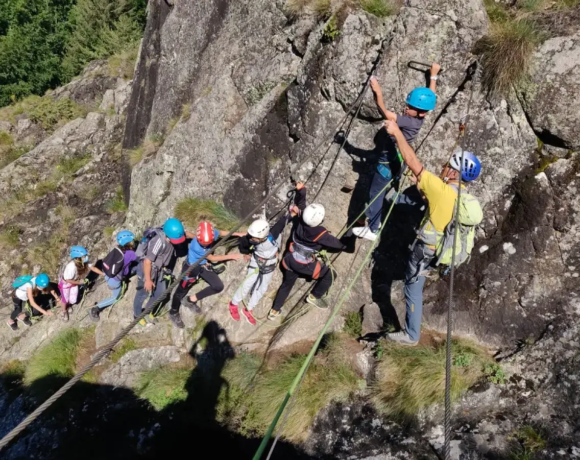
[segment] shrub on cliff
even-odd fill
[[[220,230],[228,230],[232,228],[237,224],[239,220],[235,214],[220,204],[212,200],[206,200],[193,197],[182,199],[175,207],[175,216],[183,222],[189,228],[195,229],[201,220],[208,220]]]

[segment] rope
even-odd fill
[[[452,356],[452,338],[453,300],[455,265],[455,259],[458,236],[459,232],[456,224],[453,240],[449,292],[449,297],[447,317],[446,350],[445,396],[445,414],[444,421],[445,429],[444,456],[445,460],[451,460],[450,444],[451,440],[451,378]],[[454,221],[457,223],[460,205],[462,184],[462,177],[466,138],[464,133],[461,143],[462,154],[459,175],[459,181],[458,194],[455,206],[454,217]],[[466,113],[463,132],[465,133],[468,120],[469,120],[471,106],[473,97],[477,74],[475,73],[471,86],[471,90]]]
[[[260,460],[261,457],[270,439],[277,424],[289,401],[298,390],[301,382],[304,376],[313,360],[314,355],[318,348],[326,332],[334,320],[340,309],[349,296],[354,284],[357,282],[380,240],[378,237],[371,245],[363,261],[359,267],[354,277],[351,281],[328,319],[321,330],[307,357],[300,370],[296,376],[283,400],[260,445],[252,460]],[[382,223],[381,229],[384,229],[396,202],[396,198],[391,205],[389,210]],[[275,440],[275,444],[280,435],[279,433]],[[269,456],[273,450],[271,449]]]
[[[138,323],[161,304],[179,284],[180,280],[188,276],[199,264],[203,259],[212,254],[228,240],[238,229],[264,206],[284,185],[286,181],[282,181],[276,186],[243,218],[236,225],[226,236],[219,241],[170,284],[154,303],[145,309],[108,344],[94,356],[90,363],[73,377],[47,400],[37,408],[4,437],[0,441],[0,451],[5,447],[23,431],[47,409],[64,394],[107,355]],[[317,144],[303,160],[292,168],[290,172],[290,178],[312,158],[327,141],[328,135]],[[337,127],[343,124],[355,106],[353,103]],[[332,131],[334,137],[335,127]],[[335,140],[331,140],[331,146]]]

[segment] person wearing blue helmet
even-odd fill
[[[123,230],[118,233],[116,238],[117,244],[102,261],[103,269],[108,288],[111,290],[111,296],[106,299],[94,304],[90,311],[90,316],[93,321],[98,321],[102,310],[115,304],[118,300],[123,290],[123,283],[129,278],[136,273],[137,257],[134,250],[135,236],[130,230]]]
[[[30,314],[35,315],[53,316],[52,312],[46,308],[43,308],[43,302],[40,301],[40,296],[51,294],[57,303],[61,300],[57,293],[47,274],[42,273],[34,277],[27,275],[17,278],[13,284],[14,290],[12,294],[14,309],[7,323],[10,328],[15,332],[18,328],[17,320],[28,326],[32,325],[30,318]],[[30,306],[30,313],[23,309],[27,302]]]
[[[138,279],[134,301],[134,317],[139,316],[143,310],[143,305],[148,298],[145,308],[153,304],[165,290],[167,284],[164,280],[172,276],[173,268],[177,258],[176,248],[180,247],[188,239],[194,239],[195,235],[185,230],[183,224],[177,218],[168,218],[161,228],[150,228],[145,231],[136,253],[139,261],[137,268],[137,275]],[[152,313],[148,318],[149,322],[156,323]],[[144,318],[139,324],[146,325]]]
[[[406,321],[404,330],[387,334],[388,339],[403,345],[413,346],[419,342],[423,304],[423,289],[427,273],[437,265],[438,250],[446,234],[447,227],[453,218],[461,178],[463,182],[462,187],[478,178],[481,172],[481,162],[472,152],[455,151],[449,162],[438,176],[426,170],[394,121],[386,121],[386,128],[389,134],[394,137],[404,161],[414,176],[419,190],[427,202],[428,208],[412,249],[406,271],[404,292],[406,301]]]
[[[352,233],[358,236],[372,241],[377,238],[382,217],[382,211],[385,196],[394,185],[401,173],[402,160],[397,150],[395,139],[386,135],[380,147],[380,155],[376,169],[374,173],[369,192],[369,205],[365,212],[368,221],[367,225],[353,228]],[[384,118],[394,122],[398,125],[407,142],[412,143],[418,134],[424,122],[426,114],[434,109],[436,105],[436,84],[440,67],[438,63],[432,63],[430,70],[430,88],[422,87],[416,88],[409,93],[406,99],[406,106],[404,114],[397,114],[386,109],[381,88],[376,77],[371,77],[370,84],[373,91],[378,108]]]
[[[84,285],[87,274],[91,271],[101,276],[105,274],[93,265],[89,264],[89,254],[87,249],[82,246],[72,246],[70,250],[70,260],[63,269],[59,278],[59,288],[61,295],[61,319],[65,322],[69,320],[69,308],[78,301],[79,286]]]

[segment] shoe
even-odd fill
[[[306,299],[305,301],[313,305],[318,308],[323,309],[328,309],[328,305],[325,299],[321,298],[316,298],[311,294],[309,294]]]
[[[96,322],[99,321],[100,310],[97,306],[90,308],[90,318],[94,321]]]
[[[239,309],[238,305],[233,304],[230,300],[229,304],[229,308],[230,314],[233,320],[235,321],[239,321],[240,319]]]
[[[215,273],[218,275],[222,274],[226,269],[226,265],[223,263],[218,263],[216,264],[210,264],[210,269]]]
[[[72,306],[68,306],[67,309],[67,313],[68,311],[69,315],[73,313],[73,311],[74,311]]]
[[[12,331],[16,331],[18,330],[18,326],[16,321],[15,321],[12,323],[7,322],[7,324],[11,329]]]
[[[281,315],[281,311],[277,311],[273,309],[271,309],[268,315],[268,320],[272,320],[271,321],[275,320]]]
[[[151,314],[146,315],[145,319],[146,323],[155,325],[156,324],[158,323],[158,319],[152,314],[154,313],[149,313]]]
[[[147,326],[147,322],[144,318],[142,319],[138,322],[138,324],[139,326],[143,327]]]
[[[68,311],[61,311],[60,317],[64,322],[68,322],[69,320],[69,316]]]
[[[24,319],[17,318],[17,320],[21,322],[27,326],[32,326],[32,323],[29,317],[27,316],[25,316]]]
[[[377,232],[373,232],[369,227],[356,227],[352,229],[353,234],[361,238],[364,238],[371,241],[375,241],[377,239],[378,235],[378,230]]]
[[[183,301],[182,300],[182,305],[184,306],[193,312],[197,314],[201,314],[202,312],[201,308],[199,306],[196,302],[191,301],[189,297],[185,297]]]
[[[183,329],[185,326],[180,316],[179,312],[174,313],[170,311],[169,314],[169,318],[174,325],[178,328]]]
[[[418,343],[418,341],[413,341],[410,337],[406,331],[401,331],[397,332],[391,333],[386,334],[386,338],[390,341],[396,342],[401,345],[410,346],[416,346]]]
[[[243,314],[248,323],[249,323],[254,326],[256,325],[256,321],[254,317],[253,316],[251,311],[246,309],[247,308],[243,308],[242,311]]]

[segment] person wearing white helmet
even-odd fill
[[[417,344],[420,337],[423,303],[423,289],[428,271],[434,268],[437,263],[437,254],[445,240],[447,226],[452,220],[458,193],[460,176],[463,181],[462,190],[465,184],[477,179],[481,171],[481,163],[473,153],[459,150],[454,153],[449,163],[443,169],[439,177],[425,169],[395,122],[388,120],[385,124],[389,134],[394,137],[404,161],[416,179],[417,187],[428,203],[428,209],[415,242],[412,247],[406,271],[404,291],[406,302],[406,321],[404,330],[387,334],[386,338],[402,345],[413,346]],[[482,213],[478,202],[475,214]],[[462,199],[462,210],[465,204]]]
[[[297,279],[303,277],[317,281],[311,293],[307,297],[305,301],[319,308],[329,308],[324,298],[329,290],[336,275],[330,267],[320,262],[316,256],[319,251],[326,248],[341,251],[347,248],[339,239],[329,233],[327,229],[321,225],[325,216],[325,208],[319,204],[311,204],[306,207],[306,189],[302,183],[297,183],[295,199],[295,214],[301,213],[301,217],[294,226],[291,239],[290,249],[281,262],[284,269],[284,280],[278,291],[268,318],[274,321],[281,313],[281,309]]]
[[[238,288],[229,304],[230,314],[235,321],[240,321],[239,305],[245,299],[249,299],[242,308],[242,313],[247,321],[252,325],[256,325],[256,320],[251,313],[266,292],[273,276],[277,263],[277,258],[281,244],[283,230],[292,218],[297,215],[296,210],[291,209],[289,213],[279,218],[275,225],[270,228],[268,221],[264,219],[255,220],[249,227],[247,234],[239,239],[239,251],[250,259],[247,276],[242,285]]]

